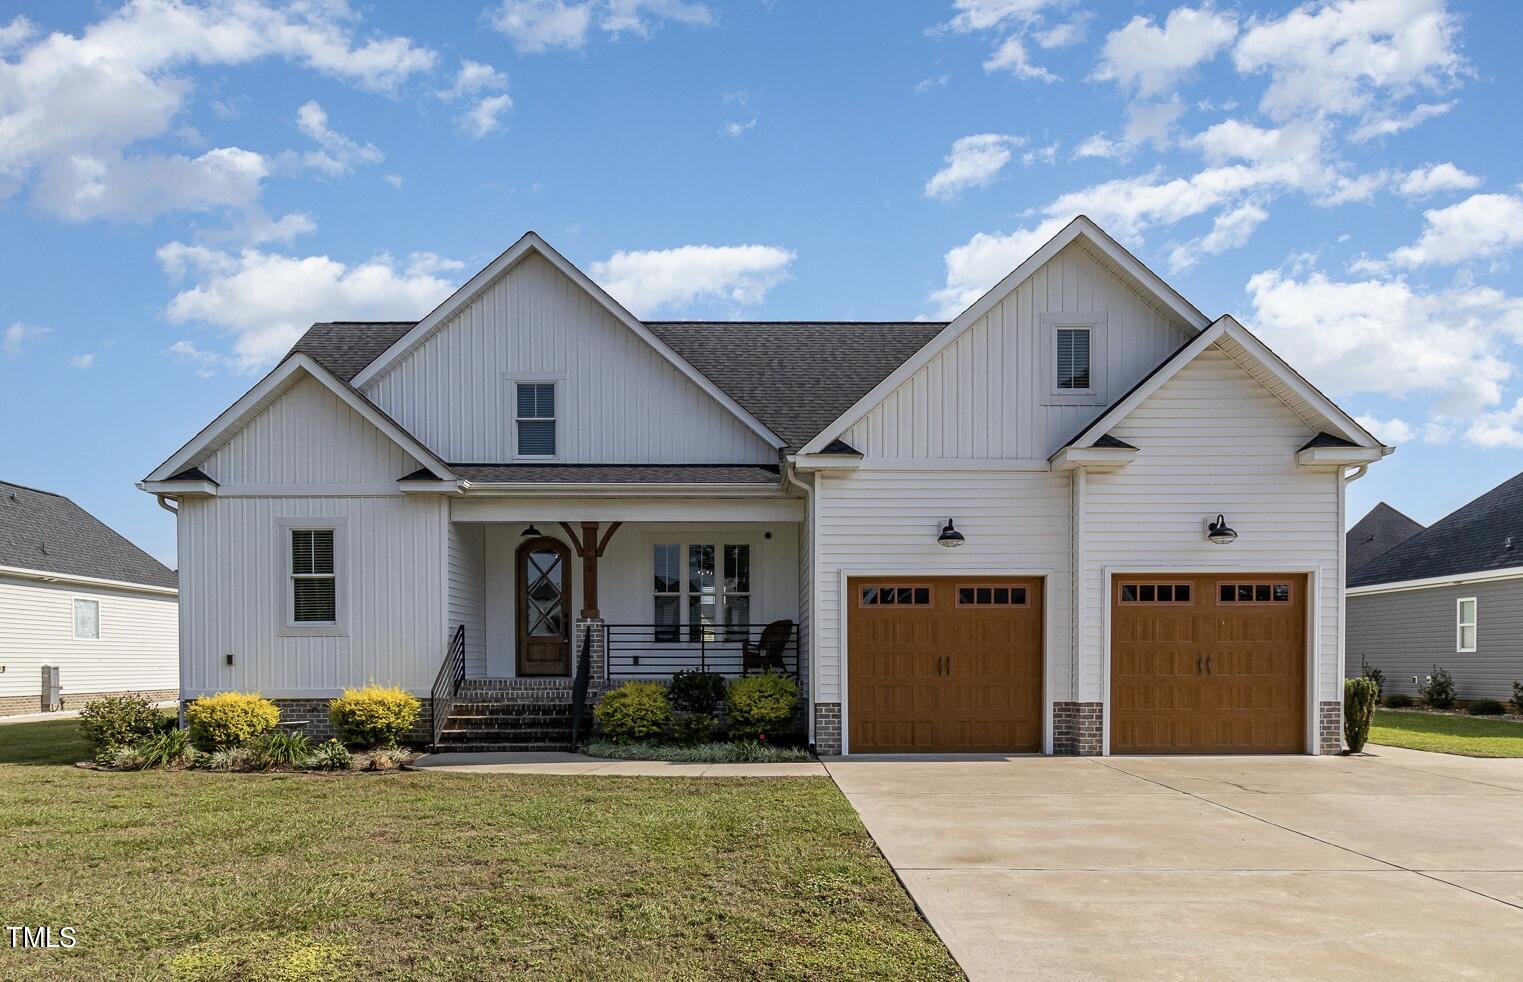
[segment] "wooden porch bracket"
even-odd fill
[[[580,537],[569,522],[558,522],[570,541],[575,552],[583,561],[583,606],[580,612],[581,619],[595,619],[600,617],[598,597],[598,561],[604,554],[611,539],[623,522],[613,522],[599,538],[599,522],[582,522]]]

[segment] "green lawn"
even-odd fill
[[[0,979],[261,979],[712,978],[961,978],[959,970],[904,893],[843,797],[827,779],[617,778],[400,773],[335,776],[89,772],[68,765],[86,755],[70,720],[0,727],[0,922],[75,927],[80,944],[74,951],[13,951],[0,938]]]
[[[1420,712],[1376,710],[1368,743],[1477,757],[1523,757],[1523,724],[1504,720]]]

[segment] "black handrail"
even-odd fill
[[[584,629],[573,687],[572,702],[571,748],[574,752],[579,745],[581,727],[590,681],[590,637],[592,628],[589,624]]]
[[[455,701],[465,677],[465,626],[461,623],[455,632],[448,647],[446,656],[431,690],[432,740],[433,747],[437,751],[444,725],[453,709]]]
[[[610,624],[605,625],[605,660],[608,677],[663,678],[682,670],[699,670],[734,677],[750,674],[741,648],[744,641],[756,645],[769,624],[689,625],[655,624]],[[799,627],[795,623],[780,654],[783,673],[797,677],[799,673]]]

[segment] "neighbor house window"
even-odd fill
[[[1061,390],[1087,390],[1091,388],[1090,371],[1090,348],[1091,330],[1087,328],[1059,328],[1056,332],[1056,354],[1057,388]]]
[[[84,599],[74,599],[73,604],[73,635],[75,639],[86,640],[94,640],[100,638],[99,609],[99,601]]]
[[[1462,652],[1475,652],[1477,648],[1477,631],[1478,609],[1476,598],[1462,598],[1457,601],[1457,651]]]
[[[555,457],[556,451],[555,382],[535,382],[516,384],[516,409],[517,455],[521,457]]]
[[[657,544],[653,546],[655,639],[659,641],[677,640],[684,608],[690,640],[717,640],[722,624],[726,638],[746,638],[751,612],[751,583],[750,546],[746,544],[694,543],[685,546],[677,544]],[[685,577],[682,564],[685,558]]]
[[[337,620],[336,601],[336,577],[334,539],[334,529],[291,529],[291,570],[290,575],[291,623],[299,625],[335,624]]]

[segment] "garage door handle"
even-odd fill
[[[1197,662],[1197,673],[1200,674],[1203,670],[1204,662],[1202,657],[1198,655]]]
[[[1207,674],[1211,674],[1212,660],[1211,655],[1207,655],[1205,665]]]

